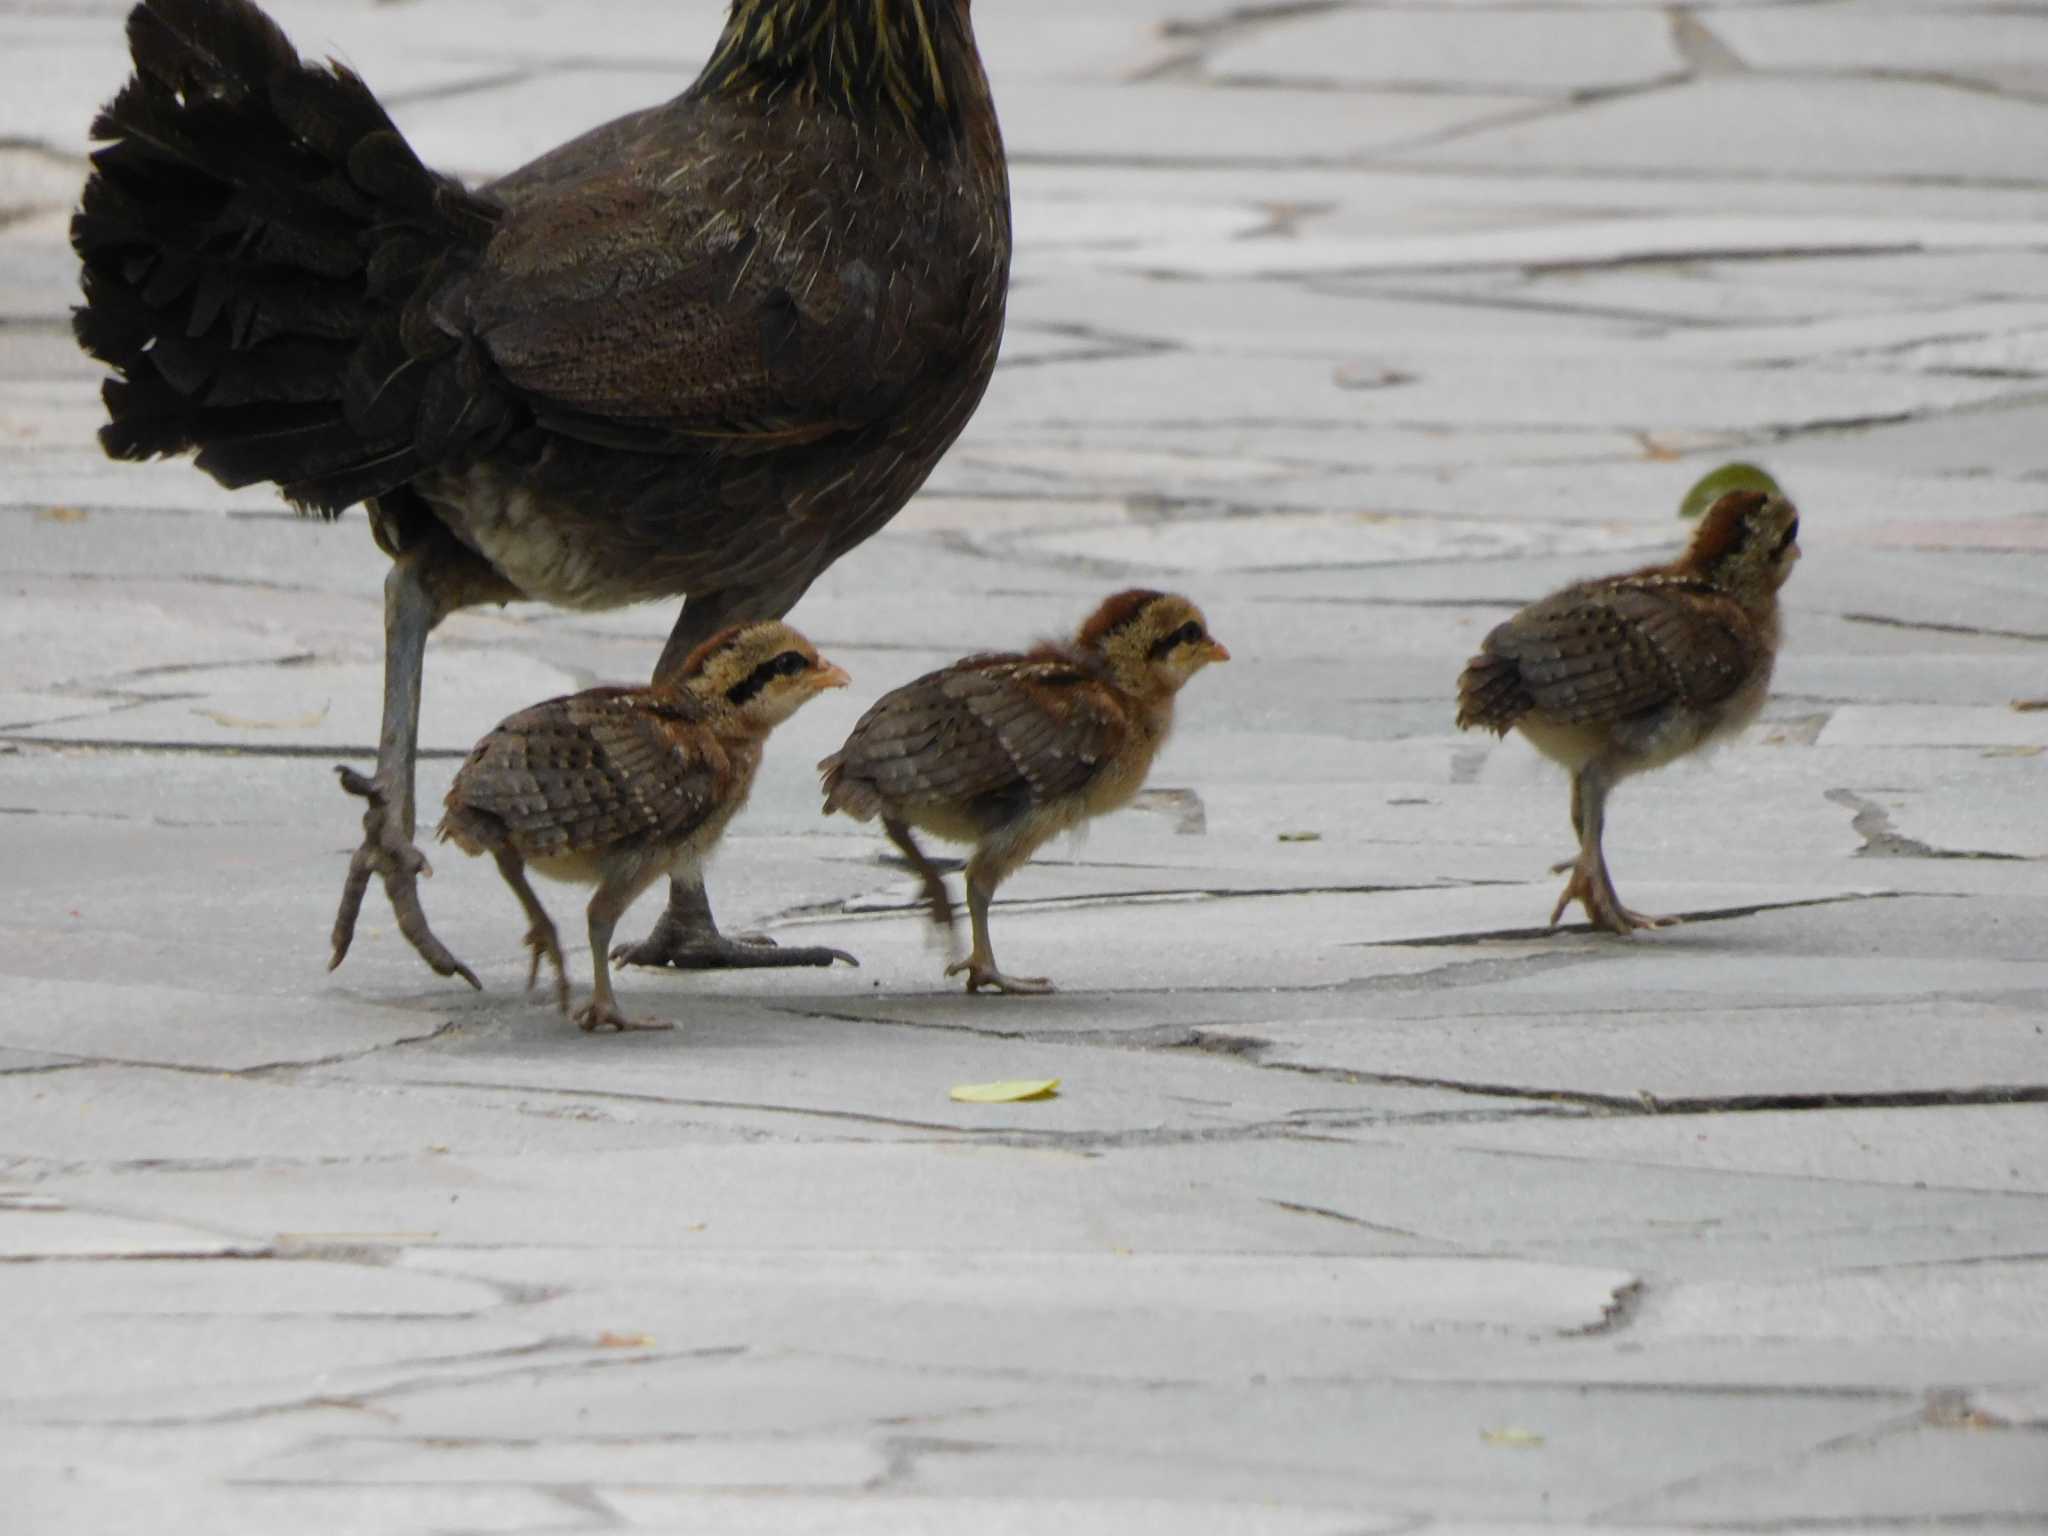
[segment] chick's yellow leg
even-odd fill
[[[527,989],[530,993],[536,985],[543,958],[553,965],[556,976],[557,1005],[565,1017],[570,1011],[570,995],[565,966],[555,926],[525,877],[523,860],[511,850],[497,849],[493,854],[501,874],[520,902],[529,920],[529,928],[524,940],[531,956]]]
[[[635,870],[607,873],[589,904],[587,917],[594,972],[594,987],[592,1000],[574,1013],[575,1021],[585,1033],[594,1033],[601,1030],[658,1032],[674,1029],[673,1022],[632,1020],[619,1011],[611,988],[608,958],[610,941],[619,918],[649,882]]]
[[[1605,800],[1613,779],[1597,759],[1575,774],[1573,789],[1574,819],[1581,837],[1581,851],[1551,916],[1551,927],[1556,929],[1566,908],[1575,900],[1581,902],[1593,926],[1619,934],[1676,925],[1677,918],[1650,916],[1634,912],[1620,903],[1605,863],[1602,842]]]
[[[919,846],[906,822],[884,817],[882,825],[888,837],[904,855],[922,881],[922,892],[932,923],[937,927],[951,932],[955,923],[954,907],[940,871]]]
[[[1009,869],[987,858],[978,850],[967,866],[967,890],[973,946],[968,957],[947,967],[946,976],[965,974],[967,991],[972,994],[985,985],[1010,995],[1042,995],[1056,990],[1048,978],[1010,977],[1001,972],[995,962],[988,930],[988,911],[994,889]]]

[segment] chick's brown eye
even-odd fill
[[[1203,637],[1203,629],[1200,623],[1195,621],[1189,621],[1181,627],[1176,636],[1177,643],[1188,644],[1199,642]]]

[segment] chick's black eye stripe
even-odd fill
[[[733,706],[743,705],[758,694],[776,677],[795,675],[807,669],[810,662],[800,653],[792,651],[783,653],[774,659],[758,666],[744,679],[729,690],[726,697]]]
[[[1180,645],[1196,642],[1203,638],[1203,628],[1199,622],[1191,620],[1172,633],[1155,642],[1149,652],[1152,659],[1162,659]]]

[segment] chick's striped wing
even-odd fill
[[[826,762],[828,794],[856,814],[888,813],[920,807],[948,807],[991,830],[1024,810],[1081,791],[1122,744],[1131,726],[1119,697],[1091,670],[1062,658],[993,656],[971,659],[913,682],[884,697],[859,722],[841,753]]]
[[[546,858],[631,844],[655,845],[680,840],[716,806],[725,790],[726,764],[688,712],[670,701],[652,702],[640,690],[596,690],[532,707],[508,719],[477,747],[449,792],[450,815],[479,814],[502,825],[507,843],[526,858]]]
[[[1756,627],[1736,603],[1703,587],[1663,579],[1568,590],[1529,607],[1491,632],[1461,680],[1460,725],[1481,724],[1502,732],[1531,710],[1562,724],[1594,724],[1620,720],[1671,704],[1707,706],[1735,692],[1764,657]]]

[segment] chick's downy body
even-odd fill
[[[863,716],[840,751],[819,764],[827,811],[880,822],[921,877],[933,922],[950,930],[954,914],[942,878],[913,837],[913,829],[974,847],[966,870],[973,950],[947,974],[965,973],[969,992],[986,985],[1010,992],[1050,991],[1044,978],[1009,977],[997,968],[988,934],[988,908],[995,889],[1052,837],[1124,805],[1138,792],[1171,727],[1176,694],[1200,667],[1229,658],[1191,602],[1173,595],[1134,589],[1106,600],[1070,643],[1043,645],[1029,652],[976,654],[888,693]]]
[[[534,978],[544,956],[556,966],[561,1004],[567,1012],[568,986],[554,927],[523,875],[527,867],[551,878],[598,887],[587,912],[595,975],[594,999],[577,1016],[585,1030],[648,1028],[619,1014],[609,984],[608,953],[613,927],[629,905],[659,878],[700,878],[701,865],[750,794],[768,733],[817,692],[846,684],[846,675],[788,626],[774,622],[733,628],[701,646],[671,680],[655,687],[594,689],[531,707],[507,719],[477,744],[449,789],[440,836],[472,854],[491,853],[528,915]]]
[[[1581,848],[1552,916],[1554,926],[1569,903],[1579,899],[1596,926],[1623,933],[1669,922],[1631,912],[1616,897],[1601,848],[1607,794],[1622,778],[1659,767],[1747,727],[1765,704],[1779,640],[1778,592],[1799,557],[1797,512],[1788,501],[1759,490],[1726,494],[1708,511],[1684,556],[1669,564],[1575,585],[1529,606],[1491,632],[1460,678],[1458,726],[1517,731],[1572,774],[1572,820]]]
[[[143,0],[127,22],[135,75],[93,126],[101,143],[71,236],[83,266],[79,343],[110,367],[104,447],[121,459],[189,452],[224,485],[273,482],[298,506],[330,517],[359,502],[393,567],[387,581],[384,722],[375,777],[343,776],[370,804],[334,931],[335,964],[346,954],[367,882],[380,877],[413,946],[442,974],[469,974],[430,932],[415,889],[414,764],[423,655],[430,629],[462,606],[527,599],[585,610],[680,595],[688,598],[654,675],[668,675],[705,639],[735,622],[781,617],[838,557],[881,528],[919,487],[974,411],[992,372],[1003,325],[1011,239],[1006,163],[965,0],[734,0],[712,58],[681,96],[594,129],[494,183],[470,190],[422,165],[364,83],[346,69],[303,62],[279,29],[249,0]],[[719,937],[700,889],[678,880],[668,917],[635,960],[680,965],[773,962]],[[822,964],[830,954],[802,950],[780,959]]]

